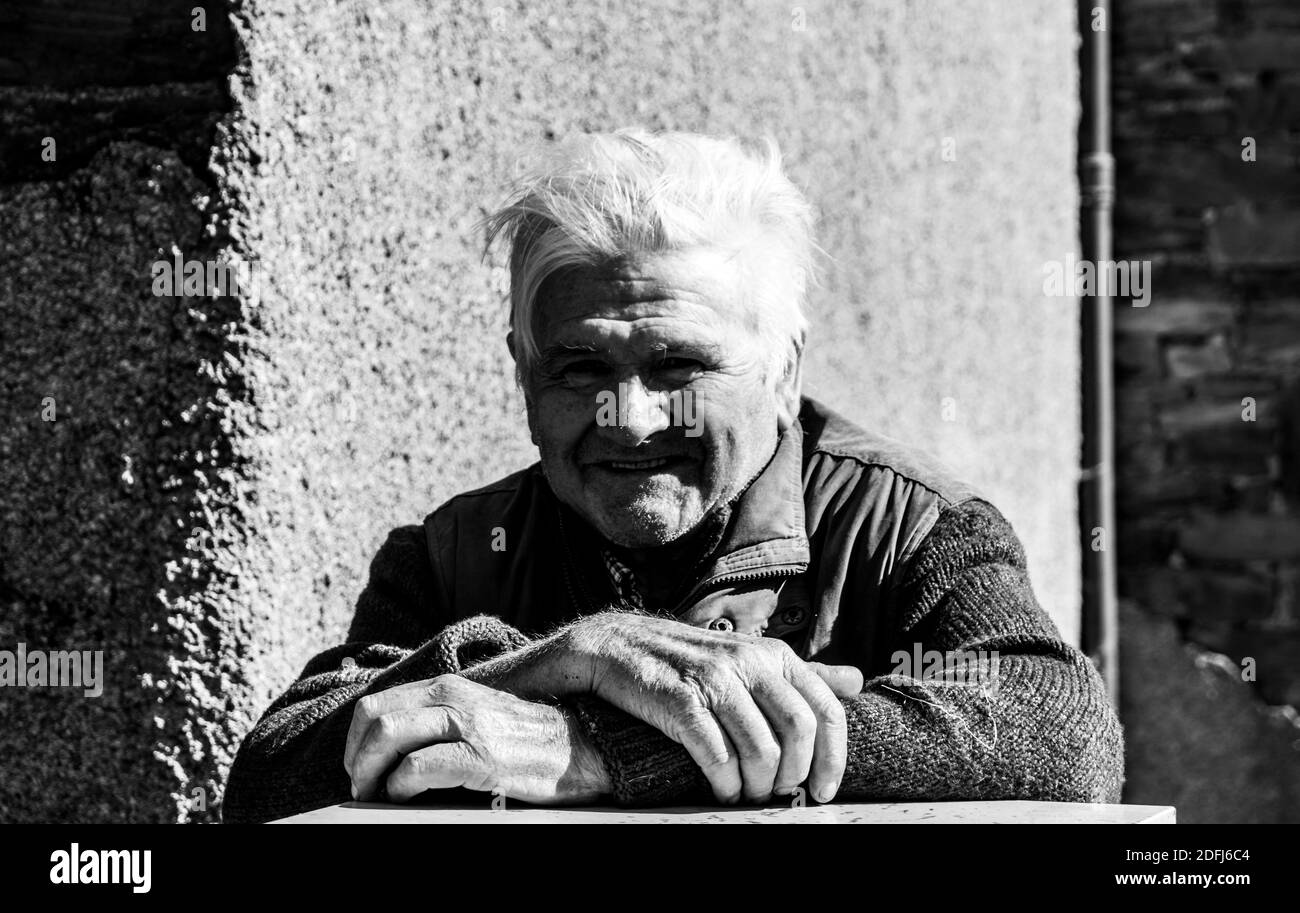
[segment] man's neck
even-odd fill
[[[645,548],[620,548],[618,551],[646,591],[645,595],[651,605],[666,606],[699,570],[699,564],[712,553],[720,541],[730,511],[725,507],[705,517],[692,531],[665,545]]]

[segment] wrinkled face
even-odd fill
[[[778,434],[791,424],[798,409],[797,370],[782,374],[742,306],[736,265],[719,251],[695,250],[630,257],[608,270],[569,270],[543,283],[535,325],[539,359],[523,379],[531,435],[540,452],[542,467],[554,492],[609,540],[631,549],[664,545],[693,530],[711,510],[727,502],[761,471],[775,450]]]

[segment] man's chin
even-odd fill
[[[662,505],[649,505],[633,502],[622,506],[610,505],[600,510],[593,524],[600,534],[618,546],[631,549],[650,548],[667,545],[687,534],[698,525],[701,516],[693,511],[683,511],[678,508],[666,508]]]

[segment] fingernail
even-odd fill
[[[351,788],[351,794],[353,799],[355,800],[358,794],[356,785],[352,783]]]
[[[837,793],[840,784],[836,782],[822,789],[817,796],[817,800],[822,803],[826,803],[831,801]]]

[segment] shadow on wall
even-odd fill
[[[216,183],[206,169],[218,122],[230,107],[225,82],[237,59],[223,4],[206,3],[207,31],[195,32],[193,8],[154,0],[83,0],[80,15],[37,2],[8,3],[0,21],[0,367],[0,648],[103,651],[103,695],[89,698],[76,688],[12,688],[0,702],[0,821],[213,820],[217,783],[203,770],[219,745],[190,723],[195,702],[229,710],[226,679],[185,663],[184,642],[199,650],[226,650],[195,612],[200,594],[213,586],[212,568],[194,560],[203,550],[190,539],[222,497],[223,478],[241,471],[223,426],[243,396],[236,347],[223,328],[241,317],[234,299],[155,297],[150,265],[176,247],[187,259],[215,257],[221,238],[210,231]]]

